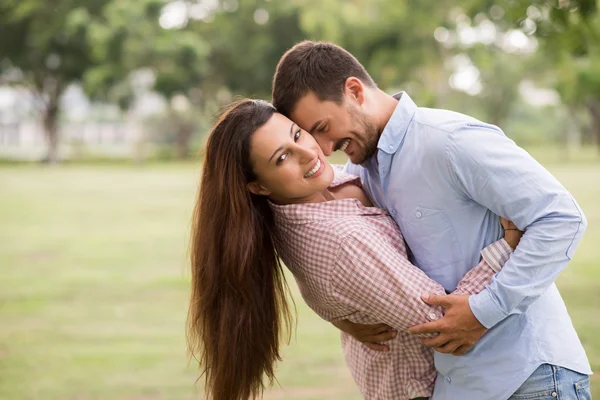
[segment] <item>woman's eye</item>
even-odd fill
[[[279,156],[276,162],[276,165],[280,165],[287,157],[288,154],[286,153],[284,153],[280,156]]]
[[[301,129],[298,129],[295,134],[294,136],[294,140],[297,141],[301,136]]]

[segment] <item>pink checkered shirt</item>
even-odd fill
[[[362,395],[367,399],[406,399],[431,396],[436,376],[432,350],[422,345],[417,337],[409,335],[406,331],[409,327],[441,318],[443,314],[441,308],[429,306],[419,298],[422,293],[446,294],[442,286],[429,278],[425,273],[409,262],[403,237],[396,223],[383,209],[363,206],[359,200],[350,198],[319,203],[280,205],[271,204],[274,213],[279,237],[277,247],[280,256],[295,278],[304,300],[319,316],[328,321],[344,319],[363,324],[386,323],[399,331],[397,337],[386,343],[391,347],[389,352],[375,352],[342,331],[342,347],[348,365]],[[483,289],[509,258],[511,247],[502,239],[485,248],[482,252],[483,261],[465,275],[453,294],[473,294]],[[336,176],[331,188],[352,181],[359,185],[358,178],[336,170]]]

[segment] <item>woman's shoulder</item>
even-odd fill
[[[334,179],[330,186],[331,187],[335,187],[347,183],[352,182],[360,186],[360,177],[356,175],[347,172],[344,165],[338,164],[331,164],[334,172]]]
[[[307,216],[300,222],[294,223],[282,223],[276,224],[279,250],[285,253],[294,252],[299,260],[305,257],[334,257],[346,239],[358,232],[374,232],[375,224],[365,215],[340,215],[327,218],[311,218]],[[357,200],[347,199],[340,201],[335,201],[341,203],[359,201]],[[345,205],[339,204],[340,208]]]

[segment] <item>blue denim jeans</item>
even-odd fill
[[[589,376],[564,368],[548,364],[543,364],[536,370],[510,398],[509,400],[591,400],[590,384],[590,380]]]

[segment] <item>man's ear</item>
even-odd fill
[[[364,104],[365,99],[364,95],[365,95],[363,82],[358,78],[350,76],[352,77],[347,78],[345,82],[344,89],[344,93],[349,96],[360,105]]]
[[[271,194],[271,191],[270,191],[261,185],[256,181],[254,181],[247,184],[247,187],[250,192],[254,194],[259,195],[267,196]]]

